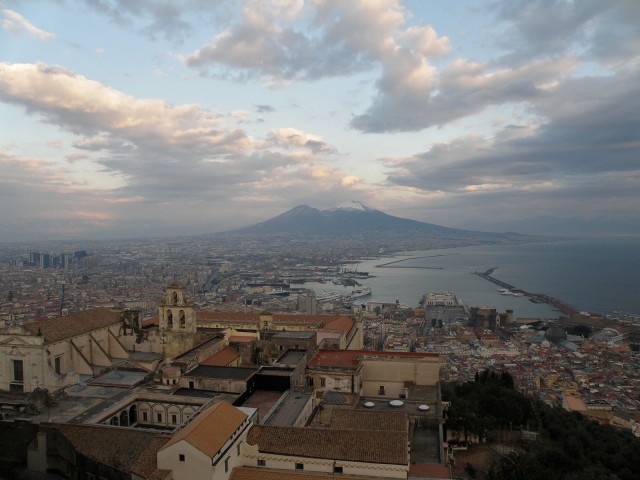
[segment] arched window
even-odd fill
[[[110,425],[119,425],[118,417],[117,416],[113,416],[110,421]]]
[[[120,425],[123,426],[129,426],[129,418],[128,414],[126,410],[125,410],[121,412],[120,417]]]
[[[173,311],[169,310],[167,312],[167,323],[170,328],[173,324],[173,317],[172,312]]]
[[[184,310],[180,310],[179,313],[179,317],[180,327],[184,327],[186,324],[185,314]]]
[[[130,407],[129,412],[129,425],[133,425],[137,423],[137,407],[135,404]]]

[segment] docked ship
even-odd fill
[[[349,295],[349,299],[354,299],[364,297],[370,295],[372,292],[371,288],[367,286],[360,288],[352,291]]]

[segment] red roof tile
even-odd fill
[[[408,433],[408,415],[404,412],[382,411],[354,410],[355,409],[333,409],[331,414],[329,427],[334,429],[351,430],[365,430],[369,431],[376,430],[391,432],[391,431]]]
[[[258,314],[243,312],[219,312],[201,311],[197,311],[197,320],[202,321],[247,321],[258,322],[260,319],[260,315]]]
[[[247,416],[245,413],[225,401],[221,401],[197,415],[196,418],[175,434],[173,437],[163,448],[164,449],[182,440],[186,441],[210,457],[212,459],[245,420]]]
[[[77,452],[91,460],[121,471],[134,474],[143,478],[149,478],[157,469],[157,451],[170,439],[167,435],[154,432],[99,425],[51,424],[44,424],[48,427],[56,429],[71,443]]]
[[[212,355],[199,363],[202,365],[215,366],[227,366],[240,357],[240,356],[236,351],[231,348],[227,347],[223,347],[222,349]]]
[[[304,457],[329,459],[373,463],[381,463],[397,465],[408,465],[408,459],[407,434],[400,432],[324,429],[296,427],[282,427],[258,425],[253,425],[247,437],[247,443],[251,445],[257,445],[259,452]]]
[[[308,363],[308,366],[353,368],[358,365],[363,358],[391,358],[395,357],[406,358],[439,358],[438,354],[430,353],[396,352],[364,351],[365,350],[319,350]]]
[[[435,479],[451,479],[450,471],[448,466],[439,464],[416,464],[418,463],[410,465],[409,475],[410,479],[412,477]]]
[[[55,343],[59,341],[81,335],[116,324],[121,322],[122,309],[97,308],[71,313],[68,315],[35,322],[25,325],[24,328],[33,335],[43,334],[45,344]]]

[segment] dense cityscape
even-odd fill
[[[410,478],[456,478],[454,466],[461,446],[485,439],[467,436],[446,423],[446,407],[438,393],[443,385],[470,382],[482,371],[508,372],[517,391],[555,407],[578,412],[592,420],[640,436],[640,318],[634,314],[601,315],[558,311],[557,318],[528,318],[487,305],[464,305],[453,292],[426,292],[414,305],[378,302],[366,282],[377,273],[357,271],[357,260],[394,252],[387,242],[356,239],[253,238],[240,236],[136,240],[52,245],[3,245],[0,274],[3,382],[1,398],[4,424],[51,422],[74,425],[122,425],[156,429],[175,434],[189,424],[189,418],[176,416],[142,422],[139,398],[137,419],[90,415],[91,411],[103,411],[124,398],[164,394],[199,398],[199,407],[191,405],[192,415],[213,399],[255,410],[254,424],[325,428],[329,417],[323,411],[341,405],[366,411],[382,400],[424,407],[423,420],[412,419],[409,440],[424,447],[411,450]],[[437,359],[437,368],[420,380],[403,380],[404,389],[391,393],[392,385],[376,385],[377,392],[362,379],[353,382],[354,364],[379,357],[383,362],[394,359],[418,366]],[[67,335],[73,352],[64,347],[57,356],[47,348],[43,377],[26,378],[27,366],[9,367],[26,347],[24,338],[53,335],[57,346]],[[92,324],[91,317],[106,314],[122,351],[115,355],[98,339],[88,355],[76,337],[95,327],[64,323],[65,319]],[[164,318],[169,300],[167,291],[179,296],[181,329],[192,329],[169,341],[160,333],[178,321]],[[20,453],[4,465],[20,468]],[[94,358],[93,348],[100,348],[109,360]],[[277,370],[288,378],[285,384],[271,376]],[[83,372],[76,356],[83,358],[88,369]],[[422,464],[430,476],[416,476]],[[173,478],[181,478],[180,468],[173,470]],[[501,294],[523,295],[503,288]],[[138,342],[126,336],[128,326]],[[197,369],[219,369],[197,375]],[[323,286],[319,293],[307,285]]]
[[[0,480],[640,480],[640,75],[640,1],[636,0],[231,0],[0,0],[0,427]]]

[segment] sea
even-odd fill
[[[363,303],[370,301],[397,302],[416,307],[426,292],[452,292],[467,306],[493,306],[500,311],[513,308],[516,318],[556,318],[562,314],[549,305],[532,303],[528,298],[501,294],[499,286],[475,274],[493,269],[493,277],[528,292],[549,295],[581,311],[604,315],[619,311],[640,314],[640,239],[636,237],[575,239],[540,243],[474,246],[407,252],[390,256],[366,259],[348,267],[374,276],[360,281],[372,288],[372,295],[357,300]],[[341,290],[325,284],[314,288],[319,294],[324,290]]]

